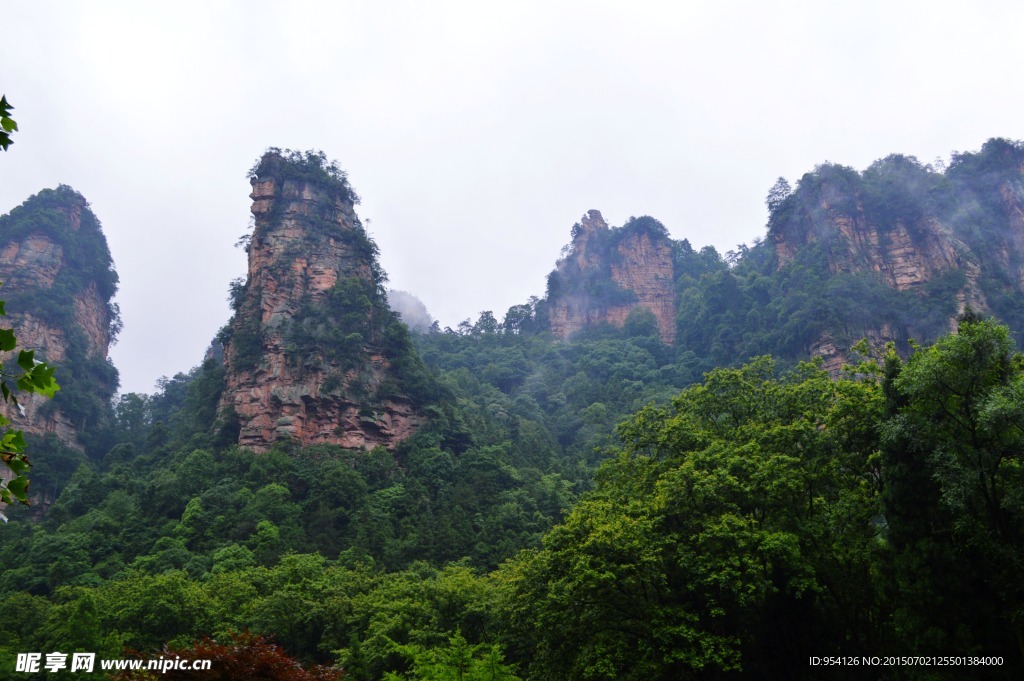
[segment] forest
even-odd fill
[[[323,306],[308,305],[296,319],[324,317],[321,328],[298,322],[288,336],[291,354],[359,365],[366,342],[380,342],[401,372],[388,391],[413,394],[430,418],[396,448],[364,451],[281,440],[259,455],[237,444],[238,425],[221,408],[227,368],[215,352],[193,369],[162,380],[156,393],[112,395],[110,371],[100,373],[99,398],[84,396],[90,381],[71,379],[62,398],[95,425],[77,448],[50,436],[27,436],[33,487],[53,492],[45,514],[12,505],[1,531],[0,605],[8,615],[0,653],[4,678],[102,678],[102,672],[14,672],[17,653],[91,651],[103,658],[213,659],[212,672],[115,672],[111,679],[563,680],[787,678],[1018,679],[1024,671],[1024,365],[1014,254],[1004,258],[984,245],[1009,240],[1000,186],[1020,186],[1024,144],[993,140],[940,171],[903,156],[883,159],[862,173],[829,164],[770,194],[767,238],[732,255],[672,241],[676,340],[665,344],[653,313],[638,305],[621,324],[596,323],[564,341],[548,331],[557,289],[497,316],[489,310],[455,328],[408,331],[388,309],[383,287],[340,278]],[[868,267],[847,266],[848,244],[821,210],[822,191],[831,206],[887,235],[932,243],[913,232],[941,219],[972,268],[942,270],[921,285],[898,289]],[[611,247],[639,234],[668,240],[662,224],[642,216],[600,238]],[[558,275],[559,290],[614,294],[609,306],[633,302],[610,279],[570,281]],[[844,368],[831,372],[810,350],[825,332],[844,349]],[[864,660],[877,656],[916,656],[932,663],[816,665],[809,660]],[[955,297],[970,283],[982,291],[988,307],[978,312]],[[25,211],[0,218],[0,235],[31,228]],[[883,323],[896,330],[884,344],[866,339]],[[784,239],[800,243],[790,262],[779,262]],[[376,246],[358,241],[375,268]],[[101,252],[100,275],[116,286]],[[254,340],[243,361],[258,362]]]

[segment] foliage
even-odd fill
[[[651,216],[631,217],[623,226],[606,229],[596,229],[584,233],[580,224],[573,227],[574,247],[558,264],[557,269],[548,276],[546,305],[556,300],[568,300],[573,305],[587,305],[597,310],[630,305],[637,301],[636,293],[615,281],[612,276],[612,266],[621,263],[622,254],[619,249],[631,239],[647,238],[656,243],[670,242],[667,228]]]
[[[41,191],[0,219],[0,243],[22,243],[32,237],[44,237],[55,245],[59,258],[52,284],[47,286],[28,279],[25,272],[12,271],[9,276],[10,292],[7,299],[11,304],[54,327],[61,333],[66,350],[60,364],[62,390],[54,399],[41,407],[40,414],[45,417],[59,411],[82,434],[80,441],[90,453],[99,457],[109,448],[110,402],[118,383],[118,373],[106,357],[96,355],[76,314],[76,306],[82,301],[92,301],[98,304],[100,315],[105,311],[110,321],[107,331],[113,343],[121,324],[117,306],[110,302],[117,288],[118,279],[100,224],[82,196],[66,185]]]
[[[11,139],[10,134],[18,130],[17,123],[10,116],[10,112],[15,108],[8,103],[5,95],[0,98],[0,149],[7,151],[9,147],[14,142]]]
[[[0,217],[0,239],[5,243],[18,242],[32,235],[45,236],[61,247],[65,260],[53,284],[37,302],[46,304],[31,305],[43,318],[56,323],[68,323],[73,312],[72,298],[94,286],[103,304],[107,305],[117,290],[118,279],[101,225],[83,196],[67,185],[60,185],[55,189],[43,189],[7,214]],[[71,214],[77,215],[77,223],[72,221]],[[111,317],[116,317],[115,311],[110,308]]]
[[[876,382],[831,381],[825,373],[807,366],[777,379],[770,361],[762,359],[737,370],[718,370],[709,374],[704,385],[687,390],[673,401],[673,409],[646,408],[619,429],[625,446],[598,471],[598,488],[577,505],[564,525],[547,534],[542,551],[525,554],[501,570],[511,592],[508,615],[515,630],[537,629],[531,678],[600,679],[681,679],[702,670],[711,676],[741,668],[758,669],[761,676],[779,673],[829,640],[853,654],[868,642],[845,605],[852,600],[877,609],[871,583],[865,580],[880,534],[870,520],[878,514],[877,462],[870,446],[881,401]]]
[[[7,417],[0,413],[0,458],[8,473],[0,477],[0,500],[5,506],[17,501],[28,506],[28,471],[31,465],[25,452],[26,443],[20,430],[5,428],[11,424]],[[16,394],[12,390],[7,381],[14,381],[18,390],[28,393],[38,393],[52,398],[60,388],[54,377],[54,369],[34,357],[34,350],[23,350],[18,351],[16,363],[21,372],[10,373],[0,365],[0,390],[4,403],[21,410]],[[0,99],[0,148],[6,151],[12,142],[9,134],[18,130],[17,124],[9,115],[12,108],[3,95]],[[14,352],[18,344],[14,332],[8,329],[0,329],[0,352]],[[0,217],[0,231],[12,227]],[[6,316],[5,302],[0,300],[0,316]],[[7,523],[7,516],[0,512],[0,519]]]
[[[317,665],[304,669],[293,659],[264,637],[247,632],[230,634],[230,642],[224,644],[208,637],[197,641],[187,648],[164,648],[161,652],[162,659],[191,661],[210,660],[210,671],[170,669],[159,674],[147,672],[120,672],[112,677],[117,681],[148,681],[152,679],[216,681],[234,681],[240,679],[255,681],[339,681],[343,676],[341,671]]]
[[[231,665],[288,655],[306,666],[333,664],[351,679],[537,679],[816,678],[809,655],[938,654],[1003,655],[1005,662],[992,676],[1016,679],[1024,668],[1024,491],[1019,455],[1024,435],[1024,366],[1007,327],[967,314],[955,335],[943,335],[967,279],[964,268],[941,271],[915,290],[895,291],[877,274],[840,258],[851,251],[832,221],[842,210],[875,226],[882,241],[898,233],[925,240],[933,215],[966,240],[1008,239],[998,191],[1018,191],[1019,144],[993,140],[977,154],[958,155],[945,174],[902,155],[880,160],[862,173],[827,163],[792,187],[777,182],[769,198],[771,238],[724,260],[713,248],[673,243],[678,332],[675,348],[662,344],[650,312],[633,309],[622,328],[595,326],[566,343],[549,335],[549,302],[537,299],[445,329],[411,335],[389,310],[375,261],[370,278],[341,278],[320,302],[304,301],[287,334],[294,360],[355,368],[365,347],[384,348],[399,378],[370,396],[413,395],[425,405],[429,423],[393,451],[357,452],[284,443],[259,456],[235,446],[238,423],[216,412],[224,369],[215,360],[161,381],[156,395],[122,395],[105,457],[84,457],[54,448],[50,476],[67,480],[47,515],[16,533],[0,530],[6,568],[0,575],[0,606],[24,615],[11,623],[8,649],[56,650],[87,644],[97,650],[218,656],[228,677],[254,676]],[[894,329],[897,342],[881,357],[864,342],[857,346],[865,361],[832,378],[818,365],[796,363],[822,337],[842,347],[882,324]],[[593,237],[611,259],[623,230],[664,238],[661,223],[640,217]],[[1011,262],[1000,276],[983,274],[986,298],[1012,315]],[[564,267],[551,279],[558,295],[601,286],[599,276],[565,277]],[[879,678],[954,678],[933,667],[876,670]],[[781,234],[807,237],[782,263],[772,246]],[[260,301],[239,281],[231,290],[240,314]],[[239,359],[249,329],[236,324],[223,334]],[[334,181],[321,158],[303,170],[320,182]],[[336,370],[322,390],[347,391],[344,374]],[[831,669],[836,678],[862,678],[863,669]],[[257,325],[249,342],[257,362],[262,344]],[[249,630],[248,643],[228,643],[232,632]],[[289,661],[278,672],[304,673]]]
[[[344,198],[354,204],[359,204],[359,198],[349,184],[346,172],[342,170],[336,161],[328,161],[323,151],[309,150],[304,152],[293,150],[270,147],[265,154],[254,163],[247,175],[251,182],[269,176],[282,180],[297,180],[320,183],[339,190]]]
[[[5,428],[11,424],[8,418],[0,414],[0,449],[0,460],[11,473],[0,477],[0,502],[11,504],[17,501],[28,506],[28,471],[31,465],[25,452],[26,443],[21,430]],[[35,359],[33,350],[20,350],[16,362],[21,372],[10,373],[0,364],[0,392],[5,403],[20,409],[16,395],[7,382],[14,380],[18,390],[28,393],[37,393],[51,398],[60,388],[54,377],[54,369]],[[0,351],[9,352],[16,350],[17,340],[12,331],[0,329]],[[4,302],[0,300],[0,315],[4,314]],[[7,516],[0,512],[0,519],[7,522]]]
[[[897,627],[922,654],[954,646],[966,652],[1017,647],[1024,655],[1024,532],[1024,483],[1020,455],[1024,422],[1024,363],[1013,351],[1007,328],[970,315],[961,319],[958,332],[913,355],[904,363],[892,354],[888,358],[886,389],[892,416],[886,424],[883,453],[887,472],[885,510],[891,543]]]

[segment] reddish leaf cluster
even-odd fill
[[[289,656],[277,645],[272,643],[264,637],[248,632],[231,634],[232,641],[225,645],[207,637],[196,641],[188,649],[174,649],[165,647],[161,655],[165,659],[179,658],[183,660],[212,660],[209,671],[169,670],[165,673],[144,671],[120,672],[113,677],[115,681],[150,681],[156,678],[165,681],[341,681],[345,672],[315,664],[306,670],[293,658]]]

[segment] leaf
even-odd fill
[[[24,450],[26,445],[22,432],[18,430],[14,430],[4,433],[0,445],[6,452],[20,452]]]
[[[23,477],[18,477],[8,482],[7,487],[8,489],[15,498],[23,503],[28,504],[27,493],[30,482],[28,478],[21,476]]]
[[[17,343],[13,330],[9,329],[0,329],[0,350],[5,352],[14,350]]]
[[[30,469],[30,465],[24,457],[14,457],[7,461],[6,463],[16,475],[20,476],[27,473]]]
[[[34,350],[20,350],[18,357],[17,362],[20,367],[26,371],[32,371],[36,364],[34,358]]]
[[[0,125],[7,133],[13,132],[18,130],[17,124],[13,119],[5,117],[1,117],[0,120]]]
[[[32,390],[41,394],[47,397],[52,397],[61,388],[54,378],[55,368],[43,363],[37,363],[29,374],[31,378]]]

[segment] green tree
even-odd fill
[[[10,116],[10,111],[14,109],[7,101],[5,95],[0,97],[0,149],[7,151],[9,146],[13,143],[9,134],[18,130],[17,124]]]
[[[905,364],[890,355],[885,385],[889,415],[884,428],[885,515],[893,562],[892,573],[898,636],[923,654],[953,646],[967,654],[998,650],[1005,654],[1016,648],[1014,668],[1020,668],[1024,659],[1024,457],[1024,358],[1014,352],[1008,328],[969,313],[960,320],[958,332],[911,356]]]
[[[777,377],[772,362],[764,357],[740,369],[722,369],[709,373],[704,384],[687,390],[673,401],[672,409],[646,407],[620,428],[624,446],[598,472],[596,490],[582,499],[563,524],[545,536],[543,550],[525,552],[498,574],[507,591],[506,612],[510,631],[537,630],[536,639],[510,642],[513,659],[533,659],[530,678],[589,679],[644,679],[715,678],[740,669],[757,671],[761,678],[791,678],[793,661],[828,646],[853,654],[869,651],[876,638],[880,607],[870,572],[879,542],[877,427],[882,401],[872,367],[864,367],[865,379],[836,381],[809,364]]]

